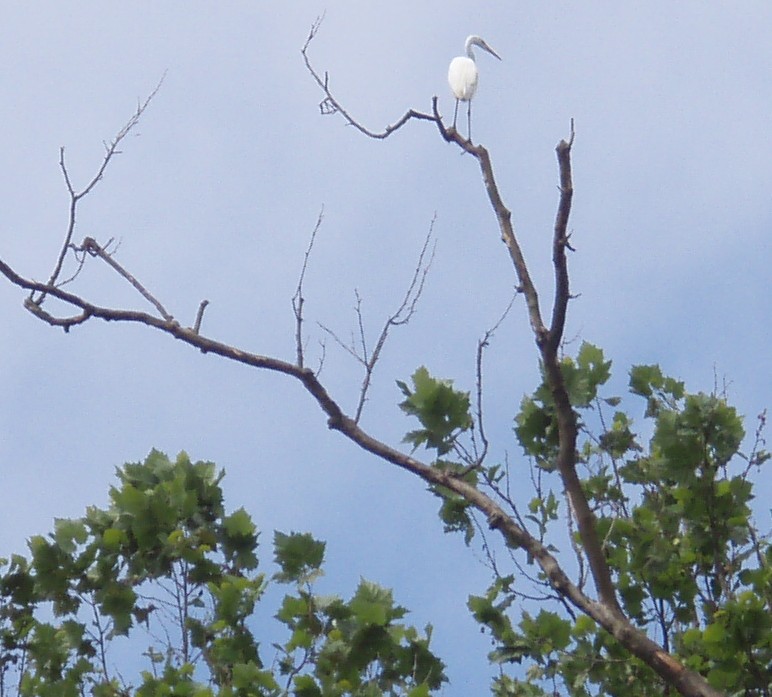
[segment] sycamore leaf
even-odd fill
[[[274,539],[275,562],[281,567],[281,571],[274,577],[283,582],[298,582],[311,573],[320,571],[324,559],[325,543],[314,539],[309,533],[292,533],[288,535],[275,530]]]
[[[403,439],[416,447],[423,446],[437,450],[439,455],[444,455],[452,449],[454,440],[460,433],[470,429],[473,425],[470,409],[469,393],[455,390],[451,380],[439,380],[432,377],[423,365],[412,374],[413,389],[409,388],[404,382],[396,382],[406,398],[399,406],[408,415],[417,417],[424,428],[409,432]]]

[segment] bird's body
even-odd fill
[[[475,94],[478,85],[479,75],[472,46],[477,46],[500,60],[498,55],[480,36],[472,35],[466,39],[465,45],[466,55],[456,57],[451,61],[448,72],[448,81],[456,100],[453,125],[455,130],[459,102],[463,101],[467,102],[469,140],[471,141],[471,101]]]
[[[448,77],[449,83],[456,99],[460,101],[470,101],[474,95],[478,84],[478,71],[474,59],[466,56],[458,56],[452,60],[449,68]]]

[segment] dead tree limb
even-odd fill
[[[388,126],[382,131],[373,131],[367,128],[353,118],[333,95],[329,88],[329,75],[325,72],[323,76],[315,70],[308,56],[308,49],[311,43],[316,36],[323,20],[323,16],[319,16],[313,24],[301,52],[307,69],[325,95],[324,99],[319,105],[320,112],[325,115],[338,113],[344,118],[347,124],[369,137],[377,139],[385,139],[412,119],[431,121],[437,121],[437,114],[427,114],[411,109],[393,124]]]

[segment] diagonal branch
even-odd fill
[[[342,411],[312,370],[275,358],[245,351],[202,335],[194,328],[182,327],[177,321],[164,319],[142,312],[101,307],[58,287],[30,280],[19,275],[6,263],[0,260],[0,273],[17,286],[29,291],[50,295],[80,311],[78,315],[68,318],[54,318],[28,298],[25,304],[42,320],[66,330],[93,317],[107,321],[130,322],[155,328],[205,353],[211,353],[248,366],[284,374],[298,380],[327,416],[329,428],[338,431],[359,447],[417,476],[430,485],[443,487],[462,497],[485,516],[491,529],[499,531],[508,547],[524,549],[539,565],[552,587],[570,603],[593,619],[633,653],[684,694],[699,697],[719,697],[720,693],[710,688],[700,676],[687,670],[645,634],[636,630],[607,603],[594,601],[572,582],[548,548],[519,525],[493,500],[475,486],[440,468],[429,466],[371,436]]]
[[[329,428],[338,431],[362,448],[395,465],[420,477],[429,484],[445,487],[467,499],[474,507],[486,516],[492,529],[500,530],[509,544],[525,549],[534,556],[555,587],[566,593],[575,605],[600,620],[603,615],[598,604],[588,598],[575,587],[545,546],[518,525],[491,499],[472,485],[441,469],[425,464],[369,435],[351,417],[347,416],[331,396],[313,371],[283,360],[245,351],[205,336],[174,321],[167,321],[144,312],[109,308],[96,305],[79,296],[56,287],[27,279],[19,275],[7,264],[0,259],[0,272],[14,284],[29,291],[48,294],[80,311],[77,319],[55,318],[41,310],[37,316],[55,326],[68,327],[82,322],[89,318],[140,324],[157,329],[205,353],[210,353],[252,367],[285,374],[298,380],[327,416]]]
[[[511,217],[511,212],[504,204],[497,186],[489,153],[483,146],[473,146],[466,141],[462,141],[461,146],[478,160],[487,194],[497,219],[502,240],[507,248],[518,278],[519,283],[518,290],[523,293],[527,305],[530,323],[539,346],[545,340],[547,332],[542,319],[537,290],[532,280],[521,248],[517,239]]]
[[[92,256],[102,259],[122,277],[128,281],[146,300],[156,308],[164,320],[171,322],[174,318],[154,296],[129,272],[121,265],[100,245],[92,238],[86,237],[80,247],[74,248],[78,251],[83,251]]]

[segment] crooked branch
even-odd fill
[[[325,97],[319,105],[320,112],[325,115],[339,113],[348,124],[366,136],[376,139],[385,139],[413,119],[437,122],[438,114],[428,114],[411,109],[393,124],[389,125],[382,131],[373,131],[367,128],[352,117],[349,113],[333,95],[329,88],[329,76],[326,71],[322,76],[313,66],[308,55],[308,50],[312,41],[316,37],[324,17],[320,16],[313,23],[308,36],[301,50],[306,68],[322,91]]]

